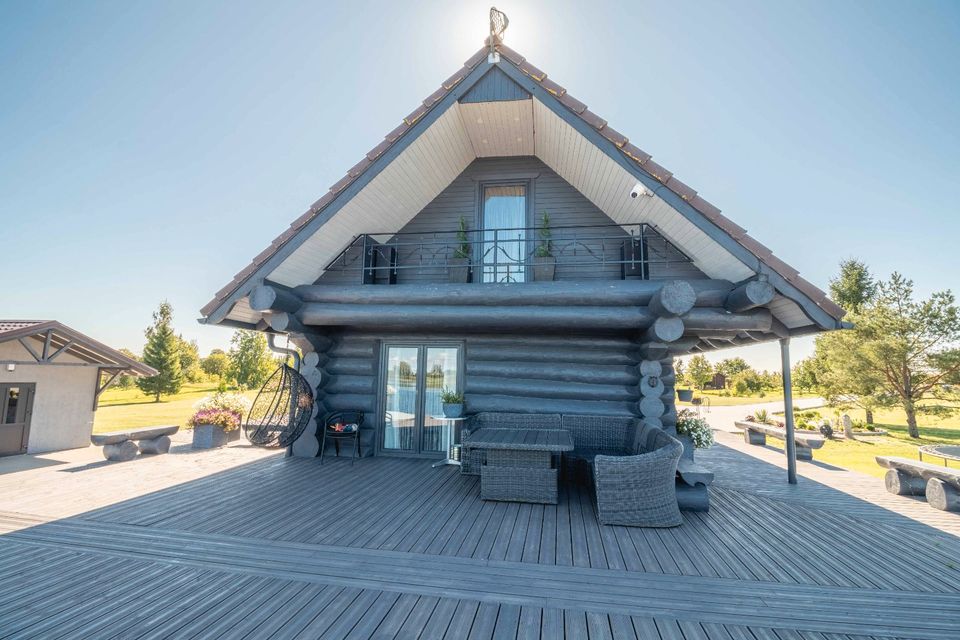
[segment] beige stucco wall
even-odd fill
[[[0,343],[0,382],[36,383],[36,388],[28,444],[28,452],[35,453],[89,446],[94,417],[93,404],[97,374],[96,366],[68,366],[16,364],[13,372],[7,371],[7,364],[11,361],[29,361],[33,358],[17,341]],[[62,354],[55,362],[81,362],[76,358]]]

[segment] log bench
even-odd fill
[[[766,445],[766,435],[785,440],[785,429],[777,426],[747,421],[736,421],[735,425],[743,430],[745,442],[752,445]],[[796,449],[796,459],[801,460],[813,460],[812,450],[821,448],[824,444],[825,440],[823,436],[816,433],[800,430],[794,432],[794,441]]]
[[[922,495],[933,508],[946,511],[960,511],[960,469],[950,468],[901,457],[885,456],[876,456],[877,463],[888,470],[884,479],[886,488],[889,492],[899,495]]]
[[[104,433],[91,436],[91,444],[103,447],[103,454],[106,459],[112,461],[130,461],[139,453],[148,454],[163,454],[168,452],[171,444],[170,436],[179,431],[179,424],[169,426],[155,426]]]

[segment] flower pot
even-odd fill
[[[692,440],[689,435],[679,434],[675,437],[680,441],[683,446],[683,452],[680,459],[685,459],[690,461],[694,461],[694,454],[695,448]]]
[[[463,258],[453,257],[448,262],[448,274],[449,282],[454,283],[466,283],[470,282],[470,261],[469,257],[461,257]]]
[[[688,402],[692,401],[693,397],[693,390],[687,389],[678,389],[676,390],[678,401]]]
[[[556,258],[553,256],[534,256],[533,261],[534,281],[553,281],[555,277],[556,263]]]
[[[450,418],[457,418],[462,417],[464,409],[463,403],[443,403],[442,410],[445,417]]]
[[[206,449],[217,448],[225,446],[228,442],[238,440],[240,435],[240,430],[238,429],[227,431],[222,427],[218,425],[199,424],[194,426],[193,433],[192,448],[197,449]]]

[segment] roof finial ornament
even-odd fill
[[[488,41],[490,49],[488,56],[488,63],[496,63],[500,61],[499,53],[496,50],[496,46],[503,41],[503,35],[509,24],[506,14],[496,9],[496,7],[490,7],[490,35]]]

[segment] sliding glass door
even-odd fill
[[[443,451],[443,423],[434,417],[442,415],[441,393],[444,389],[457,390],[459,386],[461,363],[461,346],[454,344],[385,344],[384,348],[383,367],[380,390],[383,409],[383,426],[381,438],[381,450],[408,453],[439,453]]]

